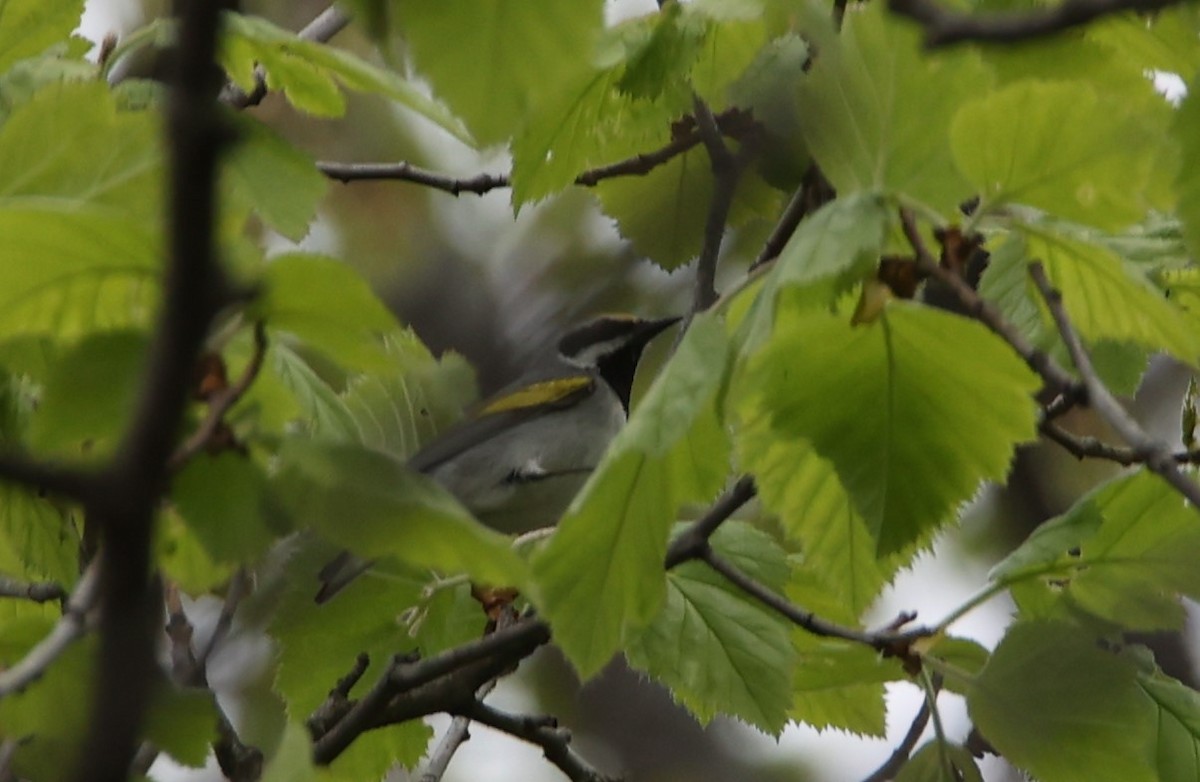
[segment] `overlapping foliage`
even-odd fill
[[[300,112],[339,117],[347,88],[399,102],[465,142],[511,149],[513,208],[561,193],[584,171],[652,152],[695,133],[697,98],[712,111],[731,149],[752,149],[725,221],[730,232],[765,237],[812,163],[826,175],[837,197],[806,217],[772,265],[749,276],[692,326],[550,541],[518,550],[402,462],[469,403],[462,361],[430,354],[342,260],[303,253],[267,258],[245,227],[257,220],[292,238],[303,236],[325,189],[311,158],[251,117],[238,116],[239,140],[223,166],[220,246],[227,265],[258,294],[214,323],[208,347],[233,378],[254,358],[256,322],[267,329],[261,372],[229,413],[226,449],[189,455],[162,506],[155,554],[164,579],[193,594],[222,590],[238,567],[261,568],[264,587],[244,608],[274,639],[268,697],[240,728],[266,750],[268,778],[311,775],[305,720],[359,654],[436,653],[479,636],[483,618],[454,575],[520,588],[583,677],[620,655],[662,684],[701,721],[728,714],[775,735],[791,720],[873,736],[883,731],[885,681],[910,681],[931,690],[931,671],[967,700],[972,720],[998,753],[1040,779],[1195,779],[1200,697],[1121,640],[1123,631],[1179,629],[1182,595],[1199,597],[1200,515],[1158,477],[1136,466],[1047,524],[997,566],[983,594],[1012,593],[1018,612],[994,653],[936,629],[900,663],[849,639],[814,639],[698,561],[667,571],[662,564],[675,525],[743,472],[755,475],[762,513],[719,530],[711,545],[761,584],[826,618],[853,628],[892,577],[956,522],[985,481],[1004,482],[1016,448],[1037,439],[1042,381],[1006,339],[965,315],[941,311],[875,280],[881,256],[916,266],[901,209],[932,246],[932,227],[980,235],[992,258],[978,289],[1030,344],[1067,363],[1060,333],[1026,271],[1040,261],[1108,383],[1131,390],[1154,353],[1194,365],[1198,356],[1195,252],[1200,251],[1199,96],[1176,103],[1155,92],[1149,74],[1169,71],[1191,84],[1200,65],[1200,13],[1186,5],[1146,18],[1126,14],[1013,52],[967,45],[942,54],[922,50],[917,29],[876,3],[849,6],[839,32],[824,9],[800,0],[698,0],[608,25],[599,0],[406,2],[399,29],[387,29],[388,4],[358,1],[356,10],[385,42],[399,34],[412,73],[387,69],[251,17],[227,17],[222,62],[232,82],[249,91],[257,68]],[[163,253],[160,94],[148,83],[106,84],[70,36],[83,0],[12,0],[0,9],[0,432],[7,447],[87,463],[109,453],[128,418],[156,307]],[[715,178],[700,140],[645,175],[599,182],[596,200],[647,261],[674,270],[700,253]],[[91,646],[84,641],[52,664],[40,681],[0,701],[0,736],[19,741],[13,763],[20,775],[50,779],[80,728]],[[90,541],[78,509],[14,485],[0,487],[0,573],[74,587]],[[200,765],[217,731],[212,701],[164,682],[151,742],[183,765]],[[330,768],[336,778],[368,779],[421,758],[429,731],[418,720],[366,734]],[[0,602],[0,666],[18,662],[55,623],[56,610],[29,601]],[[351,587],[330,610],[310,602],[322,557],[342,546],[381,561],[374,577]],[[951,745],[920,750],[905,778],[948,779],[947,763],[970,770],[970,753]],[[739,241],[720,263],[745,269],[759,246]]]

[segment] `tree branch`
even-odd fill
[[[43,603],[53,601],[63,601],[69,596],[62,585],[56,582],[24,582],[6,577],[0,575],[0,597],[22,599],[38,603]]]
[[[752,153],[753,145],[746,141],[737,155],[730,151],[724,141],[716,119],[706,103],[696,95],[693,100],[694,113],[700,137],[708,153],[713,179],[713,191],[706,219],[703,242],[697,263],[692,305],[679,332],[681,339],[694,315],[709,308],[719,297],[714,285],[721,244],[740,178]]]
[[[926,47],[937,48],[968,41],[1002,43],[1025,41],[1049,36],[1090,22],[1104,16],[1127,12],[1151,12],[1179,4],[1184,0],[1066,0],[1050,8],[1008,13],[964,13],[947,9],[934,0],[888,0],[888,7],[892,12],[912,19],[924,27]]]
[[[570,748],[571,737],[568,731],[558,726],[555,718],[513,715],[500,711],[478,701],[475,701],[455,713],[540,747],[546,759],[558,768],[573,782],[621,782],[621,778],[604,775],[589,764]]]
[[[356,737],[367,730],[441,711],[448,711],[474,696],[481,685],[506,671],[550,639],[549,627],[541,620],[527,619],[482,638],[423,660],[414,660],[398,655],[393,658],[383,675],[363,698],[335,716],[330,724],[309,723],[314,733],[314,762],[327,766],[344,751]]]
[[[220,12],[232,3],[207,0],[179,0],[179,36],[173,52],[165,135],[170,165],[168,208],[168,256],[159,320],[142,379],[133,418],[110,464],[97,476],[98,486],[86,498],[87,523],[100,530],[100,589],[102,604],[99,657],[89,727],[73,778],[116,782],[127,777],[150,693],[161,598],[151,587],[149,572],[153,521],[165,487],[169,462],[187,400],[192,371],[212,318],[228,298],[228,286],[214,259],[215,177],[218,155],[230,137],[216,109],[220,70],[214,67]]]
[[[17,452],[0,453],[0,481],[21,484],[37,491],[58,496],[78,502],[84,502],[94,489],[94,476],[80,468],[74,468],[47,462],[40,461],[29,455]]]
[[[664,568],[669,570],[684,562],[701,557],[708,544],[709,539],[716,529],[756,495],[756,489],[752,476],[746,475],[741,478],[715,502],[707,512],[671,541],[664,560]]]
[[[1147,468],[1158,474],[1196,507],[1200,507],[1200,485],[1180,471],[1175,456],[1167,446],[1151,437],[1125,409],[1099,378],[1083,345],[1066,312],[1061,294],[1050,282],[1041,263],[1036,261],[1030,265],[1029,272],[1049,309],[1061,336],[1084,383],[1087,393],[1087,403],[1130,445],[1137,460],[1145,463]]]
[[[315,165],[325,175],[343,183],[358,181],[385,180],[405,181],[429,187],[456,196],[466,192],[481,195],[496,189],[511,187],[511,174],[480,174],[465,178],[456,178],[436,173],[404,161],[393,163],[346,163],[319,161]],[[700,134],[694,131],[680,136],[662,147],[649,153],[641,153],[621,161],[587,170],[577,176],[573,182],[578,186],[593,187],[606,179],[647,174],[677,156],[700,144]]]
[[[1112,445],[1092,436],[1084,436],[1076,435],[1055,424],[1043,421],[1039,428],[1042,434],[1062,447],[1078,459],[1093,458],[1106,460],[1125,466],[1143,463],[1143,458],[1131,448]],[[1179,464],[1200,464],[1200,450],[1186,450],[1172,453],[1172,458]]]
[[[896,777],[907,761],[925,729],[928,723],[931,713],[930,701],[926,697],[914,718],[906,734],[886,761],[875,771],[864,779],[863,782],[885,782]]]
[[[88,630],[88,614],[97,602],[99,581],[99,561],[94,559],[83,574],[65,605],[63,614],[53,629],[18,662],[0,673],[0,699],[22,690],[41,676],[51,663],[59,657],[69,646]]]

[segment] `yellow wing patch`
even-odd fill
[[[553,404],[562,401],[583,390],[591,390],[594,380],[586,374],[538,382],[494,400],[481,410],[482,415],[525,409]]]

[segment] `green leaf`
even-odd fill
[[[1010,628],[979,676],[968,698],[969,713],[976,727],[1004,757],[1045,782],[1086,779],[1152,780],[1150,749],[1154,715],[1137,682],[1135,670],[1128,662],[1100,648],[1093,639],[1064,624],[1051,622],[1022,622]]]
[[[255,68],[260,66],[266,71],[268,89],[281,91],[296,108],[318,116],[331,117],[344,114],[345,104],[337,85],[356,91],[377,93],[396,101],[434,123],[465,143],[471,143],[470,136],[455,117],[410,82],[394,73],[380,69],[343,50],[300,37],[295,33],[276,26],[264,19],[227,12],[223,15],[224,25],[220,61],[238,87],[247,92],[255,88]]]
[[[1200,14],[1194,6],[1184,4],[1165,8],[1150,17],[1120,14],[1110,16],[1088,26],[1088,36],[1105,43],[1145,73],[1155,70],[1187,77],[1200,69],[1200,53],[1194,45],[1197,32],[1200,28]]]
[[[49,451],[96,454],[106,453],[116,442],[133,412],[136,400],[137,386],[149,341],[144,333],[131,331],[99,332],[84,339],[60,356],[47,379],[39,408],[32,421],[29,438],[35,448]]]
[[[775,514],[788,537],[800,543],[804,553],[804,566],[844,603],[853,619],[861,616],[875,599],[889,575],[876,557],[876,542],[831,463],[817,454],[807,442],[793,438],[780,438],[770,427],[770,413],[762,408],[743,411],[743,416],[758,415],[755,419],[744,420],[737,437],[739,464],[754,475],[759,497],[764,507]]]
[[[146,739],[179,763],[194,768],[204,767],[211,745],[215,738],[218,716],[218,711],[212,694],[206,691],[177,689],[164,679],[159,682],[146,717]]]
[[[511,549],[507,538],[481,525],[451,496],[430,479],[413,472],[390,457],[358,446],[314,442],[293,438],[286,441],[279,454],[280,470],[272,485],[277,498],[299,526],[312,526],[331,540],[368,559],[391,555],[414,566],[451,574],[466,573],[478,582],[496,585],[524,587],[528,581],[526,565]]]
[[[777,737],[788,720],[790,675],[797,658],[790,641],[790,625],[786,620],[739,589],[704,564],[693,562],[676,568],[668,574],[667,600],[658,616],[625,647],[630,663],[660,681],[703,725],[719,714],[734,716]],[[783,552],[768,535],[742,523],[726,522],[712,539],[714,548],[742,571],[769,587],[781,591],[787,580],[788,566]]]
[[[312,762],[312,740],[306,727],[299,721],[288,721],[277,749],[264,766],[260,782],[309,782],[316,779],[317,771]]]
[[[1178,628],[1184,616],[1177,595],[1200,596],[1200,576],[1189,553],[1200,546],[1200,531],[1195,522],[1195,512],[1172,488],[1155,475],[1144,470],[1114,479],[1076,503],[1068,513],[1040,527],[1029,539],[994,570],[993,579],[1013,585],[1013,593],[1024,616],[1068,616],[1081,612],[1130,629],[1149,630]]]
[[[303,358],[285,344],[275,341],[270,346],[264,362],[264,369],[244,398],[247,403],[271,406],[282,395],[294,403],[308,432],[321,439],[349,442],[357,442],[357,432],[354,420],[345,402],[329,384],[313,370]]]
[[[94,638],[85,638],[68,646],[65,652],[47,667],[43,676],[23,691],[0,700],[0,734],[19,741],[9,767],[19,779],[60,779],[63,775],[64,758],[75,758],[80,748],[81,738],[87,735],[88,719],[94,686],[92,663],[97,645]],[[49,631],[49,626],[43,626],[44,632],[37,636],[27,636],[32,641]],[[5,634],[16,628],[5,627]]]
[[[421,720],[417,719],[362,734],[356,738],[352,744],[322,775],[334,780],[349,782],[385,779],[391,769],[398,764],[409,769],[414,768],[425,752],[433,733],[431,727]]]
[[[541,596],[540,606],[552,625],[556,642],[584,677],[594,674],[636,629],[642,627],[658,613],[666,596],[666,576],[663,567],[668,535],[678,508],[683,502],[712,499],[728,472],[728,445],[716,415],[714,399],[720,384],[728,348],[722,324],[710,317],[696,318],[675,355],[656,380],[573,503],[548,545],[534,556],[533,565]]]
[[[1094,342],[1105,339],[1121,342],[1131,342],[1152,349],[1164,349],[1185,362],[1195,362],[1200,351],[1200,342],[1183,313],[1168,301],[1164,293],[1149,281],[1141,270],[1126,262],[1109,249],[1031,227],[1025,229],[1027,258],[1042,260],[1051,283],[1062,292],[1064,307],[1083,339]]]
[[[0,245],[0,337],[29,334],[48,334],[67,341],[96,330],[109,330],[148,325],[158,291],[157,278],[160,256],[160,239],[157,228],[151,229],[143,222],[116,218],[109,212],[81,206],[0,206],[0,234],[6,238]]]
[[[618,231],[633,243],[637,250],[665,269],[674,269],[695,257],[703,245],[705,225],[713,188],[713,179],[707,152],[700,146],[660,166],[644,176],[609,179],[595,187],[603,210],[617,221]],[[754,173],[742,175],[727,224],[727,228],[736,228],[756,217],[773,219],[778,213],[780,195]]]
[[[752,413],[757,404],[769,413],[775,437],[807,439],[817,454],[831,462],[876,543],[877,555],[891,554],[926,540],[957,505],[971,497],[982,480],[1004,477],[1016,445],[1035,436],[1035,420],[1031,394],[1040,386],[1037,378],[1004,343],[976,322],[913,304],[894,302],[877,322],[855,329],[842,318],[808,310],[782,312],[775,337],[752,359],[736,381],[744,409]]]
[[[707,32],[704,20],[692,14],[685,14],[681,4],[666,5],[659,14],[645,17],[653,26],[646,41],[630,53],[617,86],[620,91],[634,98],[657,99],[668,89],[677,90],[686,84],[686,75],[698,57]]]
[[[233,574],[236,567],[232,564],[223,564],[215,562],[194,530],[188,526],[173,508],[168,507],[161,513],[155,532],[155,561],[165,577],[188,593],[199,594],[219,589]]]
[[[257,212],[267,224],[289,239],[297,242],[306,235],[318,204],[327,190],[329,180],[317,170],[312,159],[279,136],[265,124],[239,115],[237,143],[226,157],[226,177],[235,195]]]
[[[695,92],[707,102],[712,110],[721,111],[733,103],[730,99],[729,90],[732,84],[744,74],[766,42],[765,24],[760,20],[727,19],[713,19],[707,22],[698,56],[690,70],[690,83]],[[702,8],[698,8],[693,4],[684,5],[685,16],[706,16]]]
[[[11,65],[19,60],[33,56],[68,37],[78,26],[83,12],[84,0],[8,0],[0,6],[0,71],[8,70]]]
[[[1200,778],[1200,695],[1195,690],[1157,671],[1154,675],[1139,674],[1138,684],[1157,712],[1154,721],[1155,730],[1151,742],[1154,764],[1158,779],[1171,782],[1180,782]]]
[[[912,755],[895,778],[897,782],[983,782],[983,778],[972,754],[959,744],[942,744],[935,740],[924,744]]]
[[[194,457],[172,481],[171,498],[188,526],[193,530],[214,561],[224,563],[250,562],[265,551],[276,536],[266,523],[266,477],[259,466],[241,454],[224,453],[217,455],[200,454]]]
[[[436,360],[413,332],[405,330],[389,336],[385,346],[393,370],[387,373],[375,373],[354,378],[342,397],[346,408],[355,423],[359,443],[401,459],[407,459],[438,433],[461,418],[462,412],[476,396],[473,370],[460,355],[448,353]]]
[[[791,718],[819,729],[833,728],[864,736],[883,737],[886,729],[885,683],[908,678],[896,659],[886,659],[866,646],[837,639],[819,637],[795,628],[792,638],[799,655],[793,678]],[[825,619],[849,626],[858,626],[855,614],[837,595],[818,582],[807,569],[796,568],[785,594],[793,603]]]
[[[61,503],[39,496],[37,492],[11,484],[0,485],[0,547],[10,551],[18,567],[8,573],[12,576],[31,580],[50,579],[69,587],[78,578],[81,537],[81,519],[77,511],[64,507]]]
[[[807,147],[804,143],[800,122],[801,111],[795,84],[802,78],[811,54],[808,43],[798,35],[788,33],[773,40],[760,50],[755,60],[748,66],[743,74],[729,89],[732,103],[749,109],[764,128],[759,172],[771,184],[782,189],[794,188],[800,181],[810,161]]]
[[[966,638],[938,635],[919,641],[914,646],[924,664],[930,666],[931,670],[942,675],[945,687],[948,691],[965,696],[973,680],[989,659],[989,651],[977,642]]]
[[[326,698],[332,687],[354,667],[359,653],[368,654],[368,669],[350,696],[359,698],[387,667],[393,655],[413,649],[414,643],[397,617],[408,607],[417,603],[422,583],[410,572],[397,573],[382,562],[379,571],[370,571],[351,583],[330,602],[319,606],[313,601],[319,585],[317,573],[337,553],[335,547],[301,539],[286,562],[282,580],[285,591],[277,609],[271,615],[270,634],[280,646],[274,688],[284,698],[290,720],[305,720]]]
[[[463,119],[479,141],[488,145],[511,137],[528,114],[588,66],[602,26],[602,0],[553,0],[532,4],[519,0],[449,0],[437,3],[419,3],[406,7],[399,21],[418,71],[429,79],[435,91]],[[464,67],[464,53],[470,53],[471,67]]]
[[[160,128],[154,113],[120,111],[106,85],[97,82],[55,84],[38,92],[29,102],[17,108],[0,128],[0,208],[39,205],[52,208],[105,207],[122,215],[157,222],[161,216],[162,161]]]
[[[935,57],[921,51],[918,29],[896,18],[878,4],[848,7],[841,36],[820,49],[807,78],[800,83],[800,123],[810,150],[823,171],[840,194],[885,190],[924,202],[949,215],[970,193],[970,188],[957,172],[949,148],[950,122],[961,105],[987,87],[991,78],[972,51],[964,50]]]
[[[586,71],[530,112],[525,124],[513,139],[513,204],[519,205],[536,201],[569,186],[580,173],[595,167],[631,157],[638,153],[661,147],[669,141],[672,112],[656,102],[632,99],[618,90],[617,85],[623,72],[619,64],[608,68]]]
[[[1184,228],[1184,234],[1189,248],[1193,255],[1200,253],[1200,93],[1195,88],[1200,80],[1193,78],[1189,85],[1190,89],[1176,114],[1172,128],[1172,134],[1181,151],[1181,158],[1174,184],[1178,199],[1176,207]]]
[[[1165,142],[1165,130],[1153,127],[1155,115],[1133,114],[1117,101],[1101,95],[1088,83],[1023,81],[997,91],[962,108],[951,129],[951,149],[962,172],[978,190],[985,208],[1015,202],[1034,206],[1063,217],[1098,226],[1116,228],[1140,219],[1151,202],[1152,177],[1158,158],[1155,148]]]
[[[785,246],[775,264],[775,286],[777,290],[802,286],[812,286],[814,301],[820,305],[828,307],[876,267],[891,223],[891,211],[883,198],[876,194],[862,193],[839,198],[825,205],[802,223]]]
[[[289,332],[351,367],[383,369],[389,366],[382,336],[399,328],[395,318],[375,295],[362,277],[351,267],[330,257],[303,253],[289,253],[271,259],[263,275],[264,295],[251,307],[253,316],[264,320],[270,328]]]
[[[418,647],[424,656],[431,656],[479,638],[484,634],[487,617],[481,606],[480,601],[473,596],[471,584],[461,583],[453,587],[439,587],[426,598],[424,591],[410,623],[410,634],[415,637]]]

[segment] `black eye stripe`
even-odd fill
[[[618,320],[605,319],[588,323],[571,330],[560,340],[559,349],[562,354],[568,356],[577,355],[589,346],[622,338],[636,330],[641,321],[634,320],[624,321]]]

